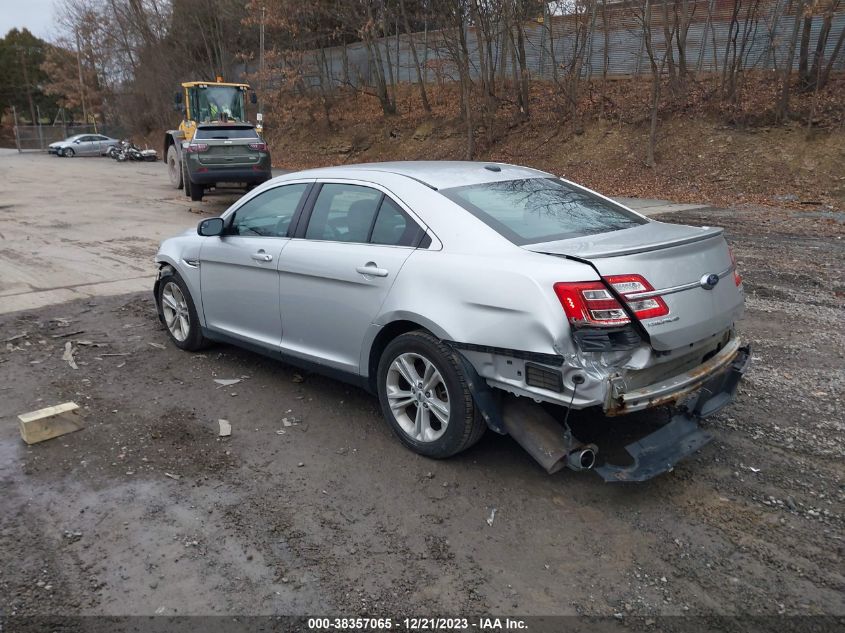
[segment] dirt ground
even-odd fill
[[[595,615],[637,630],[654,630],[659,615],[758,616],[845,615],[845,519],[845,427],[842,412],[845,377],[845,224],[834,214],[746,207],[697,210],[664,216],[661,220],[724,226],[737,254],[748,294],[748,312],[738,328],[753,346],[753,366],[734,405],[705,424],[717,439],[668,474],[641,485],[606,485],[594,474],[565,471],[549,477],[509,438],[489,433],[471,450],[448,461],[431,461],[404,450],[380,416],[376,399],[357,389],[224,345],[192,355],[172,347],[155,315],[151,292],[94,296],[0,316],[0,616],[325,614],[385,616],[442,614]],[[19,439],[16,414],[71,400],[83,406],[86,429],[29,448]],[[666,416],[660,411],[610,423],[583,412],[576,421],[580,430],[611,439]],[[188,227],[198,219],[187,207],[167,209]],[[689,619],[660,619],[660,630],[685,630]],[[219,418],[231,421],[232,437],[218,438]],[[70,342],[77,369],[61,358]],[[214,379],[240,379],[223,387]]]

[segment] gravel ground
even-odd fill
[[[845,615],[843,564],[843,397],[845,345],[845,226],[826,215],[744,207],[728,210],[711,209],[672,215],[672,221],[725,226],[735,248],[748,292],[748,310],[739,330],[753,345],[753,365],[733,406],[705,423],[717,439],[668,474],[641,485],[607,485],[594,474],[565,471],[549,477],[510,439],[490,433],[473,449],[448,461],[430,461],[406,451],[391,435],[374,398],[354,388],[222,344],[195,355],[173,348],[156,318],[150,293],[86,299],[0,318],[0,615],[368,614],[372,616],[498,614],[608,616],[620,626],[653,630],[655,617],[671,615],[746,616]],[[72,399],[84,408],[86,429],[28,448],[18,437],[16,414]],[[605,437],[666,415],[660,411],[608,423],[587,414],[577,415],[580,427],[600,427]],[[661,620],[661,630],[688,628],[690,619]],[[232,437],[218,438],[218,418],[230,420]],[[67,343],[75,350],[76,370],[61,358]],[[241,379],[223,387],[214,379]]]

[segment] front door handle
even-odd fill
[[[262,249],[252,255],[252,259],[261,262],[269,262],[273,260],[273,256],[267,253]]]
[[[379,268],[375,262],[369,262],[363,266],[356,267],[356,271],[361,274],[366,276],[379,277],[387,277],[389,272],[388,270],[383,268]]]

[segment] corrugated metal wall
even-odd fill
[[[556,69],[559,76],[564,76],[572,64],[576,41],[583,51],[582,76],[602,76],[607,49],[607,74],[611,77],[650,73],[649,59],[645,49],[641,21],[628,9],[607,9],[607,35],[603,28],[602,7],[593,16],[559,16],[529,23],[525,26],[527,67],[532,78],[553,79]],[[746,12],[753,2],[744,3],[731,34],[733,4],[715,0],[689,2],[691,19],[687,39],[686,60],[688,71],[721,72],[726,59],[734,56],[729,50],[729,41],[738,28],[737,47],[742,44],[743,34],[747,33],[745,49],[742,54],[742,67],[750,69],[782,69],[787,60],[789,43],[796,16],[785,13],[789,0],[773,0],[759,3],[756,14],[750,20]],[[372,85],[375,68],[363,42],[306,53],[294,66],[305,85],[331,87],[350,83],[354,85]],[[444,40],[448,33],[432,31],[412,35],[424,70],[424,81],[457,81],[458,75]],[[407,35],[378,39],[385,78],[392,71],[398,82],[416,83],[417,76]],[[507,34],[502,34],[493,44],[493,56],[499,73],[512,73],[512,48],[506,41]],[[657,2],[652,11],[651,36],[658,59],[664,56],[666,44],[664,35],[662,5]],[[476,29],[466,32],[473,79],[479,76],[479,50]],[[832,54],[837,39],[845,24],[845,12],[835,14],[825,53],[826,60]],[[813,19],[810,48],[814,52],[822,18],[818,15]],[[833,67],[845,70],[845,51],[841,51]],[[580,27],[581,37],[575,37]],[[677,49],[672,53],[677,61]]]

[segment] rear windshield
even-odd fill
[[[220,139],[218,140],[233,139],[254,139],[259,137],[253,127],[243,126],[227,126],[219,128],[198,128],[195,134],[195,138],[201,140]]]
[[[640,217],[587,191],[554,178],[533,178],[527,179],[486,183],[439,190],[442,194],[477,217],[516,245],[533,244],[630,228],[648,222]]]

